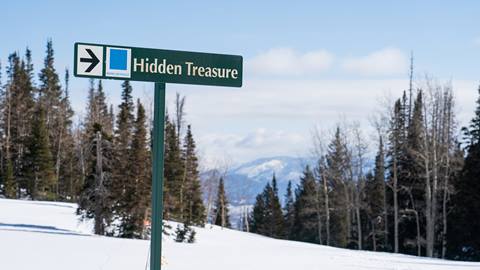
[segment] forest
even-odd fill
[[[275,238],[295,240],[351,249],[393,252],[422,256],[463,260],[480,260],[480,221],[480,155],[480,98],[478,99],[476,113],[469,126],[459,129],[456,114],[454,91],[450,83],[442,85],[427,76],[423,87],[413,88],[413,58],[409,86],[402,96],[387,105],[374,116],[371,122],[375,128],[377,150],[374,160],[370,160],[367,147],[371,144],[357,123],[338,125],[331,135],[319,130],[314,131],[312,146],[317,163],[314,167],[306,166],[299,185],[295,187],[289,184],[284,198],[279,198],[275,175],[258,196],[250,217],[242,223],[246,230]],[[368,163],[374,164],[370,170]]]
[[[108,102],[101,80],[90,80],[85,118],[75,122],[69,94],[69,70],[64,71],[63,82],[54,65],[54,51],[52,42],[48,40],[43,66],[36,78],[32,61],[32,52],[27,48],[23,56],[16,52],[9,55],[5,71],[5,82],[0,81],[0,121],[1,145],[0,180],[1,192],[5,198],[78,202],[78,213],[80,217],[94,219],[96,234],[130,238],[148,238],[149,232],[151,193],[151,118],[146,112],[145,105],[132,97],[132,87],[129,81],[124,81],[121,86],[121,102],[116,109]],[[164,218],[202,226],[206,220],[200,184],[196,146],[191,127],[183,120],[185,99],[178,94],[174,117],[167,114],[165,121]]]
[[[402,96],[380,108],[372,121],[376,131],[375,140],[367,138],[359,125],[340,125],[330,134],[317,130],[311,142],[316,161],[316,166],[306,166],[298,186],[289,185],[285,197],[280,198],[275,174],[256,199],[256,203],[242,224],[244,230],[272,237],[353,249],[390,252],[460,260],[480,260],[480,152],[480,95],[474,117],[468,127],[460,127],[456,117],[455,96],[451,83],[442,84],[428,78],[422,87],[414,87],[413,67],[408,85]],[[108,102],[101,80],[90,80],[84,119],[75,120],[69,94],[69,71],[60,72],[55,69],[53,44],[48,40],[42,68],[36,75],[32,62],[32,52],[27,48],[23,54],[16,52],[9,55],[6,65],[0,69],[0,193],[7,198],[77,202],[79,218],[93,218],[96,234],[128,238],[149,238],[151,184],[151,118],[140,100],[133,100],[131,83],[125,80],[121,86],[121,102],[116,108]],[[211,223],[224,227],[230,227],[228,198],[222,177],[215,179],[215,198],[212,203],[204,201],[196,143],[191,126],[185,120],[185,98],[177,94],[174,109],[168,112],[165,120],[164,219],[199,226]],[[377,150],[374,158],[370,157],[368,150],[373,144]]]

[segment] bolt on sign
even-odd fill
[[[181,51],[143,48],[121,46],[103,45],[80,43],[75,43],[75,59],[74,72],[76,76],[83,77],[94,77],[108,79],[118,79],[123,80],[189,84],[241,87],[242,83],[242,66],[243,60],[241,56],[218,54]]]
[[[166,83],[175,83],[234,87],[241,87],[243,74],[243,60],[242,56],[168,50],[108,45],[84,43],[74,43],[74,75],[78,77],[155,82],[154,109],[152,180],[152,211],[150,257],[150,270],[161,270],[161,248],[163,192],[164,132]]]

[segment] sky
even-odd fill
[[[55,66],[60,73],[73,68],[73,46],[75,42],[83,42],[242,55],[244,59],[244,85],[240,89],[172,84],[167,84],[167,101],[171,109],[176,91],[186,96],[186,118],[192,127],[202,162],[207,168],[223,161],[235,164],[258,158],[283,155],[304,157],[310,153],[313,128],[332,130],[339,121],[359,122],[367,139],[372,138],[371,118],[386,97],[398,97],[407,87],[411,52],[414,56],[414,74],[416,87],[421,87],[427,74],[441,84],[451,83],[456,97],[458,120],[464,126],[473,115],[480,75],[480,39],[479,20],[480,1],[328,1],[198,1],[3,1],[0,5],[0,60],[3,67],[9,54],[15,51],[23,53],[27,46],[32,50],[36,72],[42,67],[46,41],[52,39],[55,51]],[[85,110],[88,79],[71,77],[70,92],[77,119],[82,118]],[[134,83],[134,95],[150,106],[153,95],[153,83]],[[120,81],[105,81],[104,85],[110,102],[117,106],[120,98]]]

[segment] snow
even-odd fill
[[[122,270],[145,269],[148,260],[149,242],[142,240],[132,240],[91,235],[92,225],[91,221],[81,222],[75,214],[75,204],[0,199],[0,269],[37,270],[47,269],[52,270],[94,270]],[[169,237],[165,237],[163,244],[163,251],[167,264],[161,269],[168,270],[214,269],[245,270],[265,269],[286,270],[299,269],[303,270],[316,269],[352,270],[372,269],[403,270],[411,269],[434,270],[450,269],[455,270],[480,269],[480,263],[457,262],[400,255],[348,250],[290,241],[278,240],[247,233],[207,225],[206,228],[194,228],[197,232],[197,242],[193,244],[177,243]],[[172,230],[177,226],[172,222]]]
[[[280,160],[275,159],[253,166],[243,168],[239,170],[238,169],[238,173],[244,174],[251,178],[255,177],[256,176],[267,171],[269,172],[272,171],[277,172],[283,169],[284,167],[284,163]]]

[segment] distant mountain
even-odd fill
[[[315,163],[311,159],[299,158],[284,156],[278,156],[280,157],[263,158],[242,164],[229,170],[225,178],[225,185],[228,197],[232,205],[249,205],[253,204],[257,195],[262,191],[266,184],[272,180],[273,173],[276,175],[280,197],[283,204],[283,197],[289,181],[291,180],[294,188],[299,181],[306,164],[311,166]],[[209,174],[207,172],[201,175],[203,179]]]

